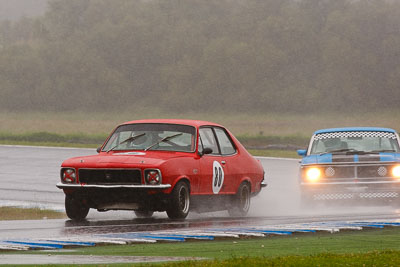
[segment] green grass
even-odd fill
[[[305,148],[311,135],[315,130],[323,128],[353,126],[379,126],[393,128],[399,130],[400,116],[392,116],[398,111],[386,111],[370,113],[356,113],[348,114],[336,113],[298,114],[266,113],[261,114],[231,113],[227,114],[209,113],[192,113],[188,112],[184,114],[164,113],[158,110],[143,110],[139,112],[91,113],[75,112],[53,113],[38,112],[26,113],[0,113],[0,144],[84,147],[96,148],[102,144],[109,133],[119,124],[123,122],[137,119],[160,118],[199,119],[219,123],[227,127],[242,143],[246,148],[251,149],[254,155],[284,157],[297,157],[294,150],[301,147]]]
[[[45,132],[39,132],[35,133],[16,134],[6,133],[0,133],[0,144],[5,145],[15,145],[38,146],[69,147],[92,148],[97,148],[103,143],[107,136],[103,135],[75,134],[69,134],[65,135]],[[284,146],[283,149],[266,149],[265,147],[269,144],[281,145],[285,146],[285,141],[291,144],[300,143],[302,139],[291,136],[287,137],[247,136],[239,136],[238,138],[244,146],[246,146],[254,156],[279,157],[293,158],[298,157],[294,148],[288,149]],[[291,139],[294,142],[290,142]]]
[[[7,145],[18,145],[41,146],[64,147],[93,148],[97,148],[103,143],[107,136],[99,134],[95,135],[91,134],[62,134],[43,132],[38,132],[34,133],[17,134],[7,133],[0,133],[0,144]],[[278,157],[293,158],[298,158],[297,154],[294,149],[307,142],[308,138],[306,139],[301,137],[291,136],[284,136],[280,137],[276,136],[238,136],[238,138],[245,147],[250,148],[249,152],[256,156]],[[267,145],[278,145],[274,147],[282,146],[282,149],[268,149]],[[288,143],[291,147],[287,147]]]
[[[344,231],[332,234],[328,233],[318,233],[296,234],[292,236],[269,236],[265,238],[239,239],[234,239],[214,241],[191,241],[180,243],[139,244],[119,246],[102,246],[87,248],[82,248],[71,251],[61,252],[46,251],[46,254],[98,255],[129,256],[155,256],[178,257],[195,257],[208,258],[204,261],[189,261],[178,263],[163,263],[162,266],[280,266],[364,266],[398,266],[400,262],[400,249],[399,242],[400,228],[389,228],[357,231]],[[115,264],[114,266],[131,266],[128,264]],[[31,254],[43,254],[43,252],[32,251]]]
[[[66,216],[64,212],[60,212],[49,210],[45,210],[38,208],[29,208],[7,207],[0,207],[0,220],[32,220],[51,219],[55,219],[66,218]]]
[[[238,266],[242,267],[253,266],[400,266],[400,252],[396,251],[373,251],[375,252],[362,253],[340,254],[323,253],[310,256],[292,256],[270,257],[235,257],[225,260],[201,261],[197,261],[170,263],[161,264],[160,266],[178,267],[183,266],[190,266],[194,267],[199,266],[226,266],[233,267]]]
[[[384,228],[386,229],[341,232],[332,234],[328,233],[301,234],[297,234],[293,236],[271,236],[264,238],[211,241],[199,241],[179,243],[160,243],[140,245],[139,244],[123,246],[104,246],[78,249],[72,254],[95,255],[148,256],[168,256],[191,257],[203,257],[215,259],[228,259],[234,257],[275,257],[293,255],[302,256],[306,256],[324,253],[333,253],[337,254],[352,253],[365,253],[375,251],[395,250],[400,251],[399,241],[400,229],[396,228]]]
[[[83,133],[75,134],[61,134],[46,132],[34,132],[32,133],[17,134],[11,133],[0,133],[0,142],[7,143],[5,142],[23,143],[42,144],[40,143],[55,144],[64,144],[83,145],[87,145],[102,144],[108,135],[102,134],[81,134]]]
[[[79,133],[88,134],[108,134],[119,124],[123,122],[137,119],[160,118],[177,118],[206,120],[222,124],[229,129],[237,136],[243,136],[247,135],[252,136],[298,136],[309,137],[313,131],[323,128],[349,126],[378,126],[389,127],[400,130],[400,117],[392,115],[398,113],[397,110],[366,113],[337,113],[325,114],[320,112],[307,114],[255,113],[195,113],[188,112],[177,114],[151,110],[143,110],[134,112],[103,113],[97,112],[93,113],[81,112],[46,113],[44,112],[0,113],[0,132],[10,132],[16,134],[38,132],[47,132],[61,134],[75,134]]]
[[[251,150],[247,150],[254,156],[272,157],[283,158],[301,158],[297,153],[296,151],[290,150],[259,150],[249,149]]]

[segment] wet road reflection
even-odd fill
[[[76,222],[65,220],[13,221],[15,222],[0,221],[0,236],[4,238],[26,238],[67,236],[129,232],[146,232],[179,229],[214,228],[241,227],[251,225],[276,225],[282,223],[298,223],[331,220],[400,218],[399,206],[350,206],[334,207],[317,205],[308,209],[300,206],[299,199],[299,189],[297,183],[299,160],[260,158],[265,169],[268,186],[259,195],[252,199],[251,207],[248,217],[242,218],[230,218],[227,212],[206,213],[202,214],[191,213],[185,221],[173,221],[168,218],[165,213],[155,213],[154,217],[149,219],[139,219],[130,211],[111,211],[103,213],[91,210],[86,221]],[[59,167],[63,159],[73,156],[95,154],[95,150],[76,149],[0,146],[0,159],[6,163],[0,172],[0,204],[13,201],[28,203],[34,206],[55,207],[63,211],[64,193],[55,187],[59,177]]]

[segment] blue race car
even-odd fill
[[[400,154],[399,135],[395,130],[387,128],[365,127],[353,127],[349,128],[337,128],[318,130],[313,134],[307,150],[298,150],[298,155],[303,156],[299,172],[302,202],[308,203],[316,201],[341,200],[354,200],[358,202],[363,200],[380,199],[392,201],[400,198]]]

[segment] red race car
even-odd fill
[[[264,171],[260,162],[251,156],[233,135],[222,126],[211,122],[188,120],[166,120],[142,120],[126,122],[116,128],[98,151],[98,155],[71,158],[62,163],[60,175],[62,180],[56,186],[64,191],[66,212],[69,218],[77,220],[86,218],[90,207],[99,211],[116,210],[133,210],[138,217],[151,217],[154,211],[166,211],[170,219],[184,219],[191,210],[202,212],[228,210],[231,216],[246,216],[250,206],[250,197],[256,195],[264,186]]]

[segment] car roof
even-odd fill
[[[127,122],[120,124],[122,125],[138,123],[156,123],[169,124],[173,124],[188,125],[196,127],[205,126],[217,126],[222,127],[224,126],[211,122],[199,120],[179,119],[142,119],[144,120],[139,120],[127,121]]]
[[[333,132],[340,132],[359,131],[366,131],[389,132],[396,133],[396,131],[390,128],[372,127],[344,127],[342,128],[331,128],[318,130],[313,133],[316,134],[326,133]]]

